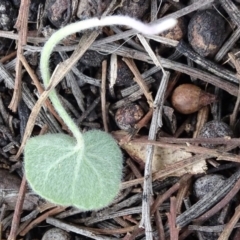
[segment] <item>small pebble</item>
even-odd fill
[[[175,40],[178,41],[184,38],[185,38],[185,37],[187,33],[187,26],[186,22],[184,18],[179,18],[175,27],[163,32],[163,33],[160,34],[160,35],[169,39]]]
[[[13,26],[15,23],[17,15],[17,13],[12,4],[11,1],[7,0],[1,0],[0,3],[0,30],[9,31],[13,29]]]
[[[69,12],[69,1],[67,0],[49,0],[48,3],[47,12],[49,21],[57,28],[59,28],[64,25],[68,22],[70,13]]]
[[[216,174],[210,174],[206,175],[197,179],[193,185],[193,191],[196,198],[200,199],[206,195],[207,194],[211,192],[215,189],[217,185],[223,184],[226,178],[224,176]]]
[[[138,121],[143,117],[144,113],[144,112],[141,107],[137,104],[133,103],[123,107],[119,108],[115,114],[115,121],[118,127],[123,130],[127,131],[131,130]]]
[[[128,67],[124,61],[119,58],[118,57],[117,64],[117,77],[115,85],[118,86],[123,86],[127,87],[133,85],[134,83],[133,79],[134,75],[133,74]]]
[[[61,229],[57,228],[53,228],[45,232],[42,238],[42,240],[71,240],[71,237],[69,233]]]
[[[141,19],[149,8],[150,4],[150,1],[148,0],[125,0],[121,7],[117,10],[117,14],[121,15],[125,15],[136,18]]]
[[[77,13],[77,17],[81,20],[87,19],[95,17],[99,17],[102,16],[103,13],[110,4],[111,2],[111,0],[106,0],[97,2],[94,0],[83,0],[85,1],[80,0],[82,1],[77,1],[78,6]]]
[[[203,198],[206,194],[210,193],[216,189],[216,186],[223,184],[226,179],[224,176],[217,174],[209,174],[207,175],[206,175],[197,179],[193,185],[193,190],[194,196],[198,199],[199,199]],[[217,240],[219,236],[220,233],[218,232],[201,232],[202,239],[205,240]],[[218,219],[220,212],[219,212],[213,216],[204,223],[205,226],[213,226],[220,225],[220,222],[219,224]]]
[[[212,120],[212,121],[207,122],[203,127],[200,132],[199,137],[208,138],[221,138],[229,136],[229,137],[233,137],[233,132],[230,127],[230,126],[225,123],[221,121],[216,120]],[[210,148],[215,148],[219,146],[220,145],[212,144],[201,144],[202,146]]]
[[[106,55],[103,55],[95,51],[89,50],[87,51],[86,51],[80,59],[79,61],[83,64],[89,67],[100,67],[102,63],[103,60],[106,59]]]
[[[204,10],[196,13],[192,18],[189,23],[188,28],[188,38],[189,42],[194,50],[199,54],[204,57],[213,57],[221,47],[226,37],[226,26],[224,18],[220,14],[214,10]]]

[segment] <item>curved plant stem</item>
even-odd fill
[[[144,34],[157,34],[168,29],[172,27],[176,24],[176,20],[172,19],[168,19],[158,24],[151,25],[147,25],[139,21],[129,17],[125,16],[109,16],[101,19],[95,18],[73,23],[62,28],[53,34],[46,43],[41,53],[40,66],[42,76],[44,83],[46,89],[50,82],[50,77],[49,62],[50,56],[56,44],[69,35],[77,32],[91,28],[100,26],[113,25],[125,25],[130,27]],[[49,96],[56,110],[68,127],[73,134],[77,141],[79,146],[83,147],[84,143],[82,135],[77,126],[68,114],[63,107],[54,89],[49,95]]]

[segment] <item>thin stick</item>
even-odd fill
[[[135,123],[134,129],[136,130],[135,133],[136,135],[140,130],[140,129],[147,125],[150,120],[151,120],[153,112],[153,110],[151,107],[149,110],[140,121],[136,124]]]
[[[213,191],[207,194],[196,203],[190,207],[190,208],[180,215],[178,216],[176,222],[179,228],[181,228],[185,226],[189,223],[195,218],[196,218],[211,207],[212,206],[213,206],[229,192],[230,192],[233,187],[239,179],[240,177],[240,170],[239,170],[226,180],[223,184],[219,184]]]
[[[64,222],[54,218],[49,217],[48,219],[47,217],[47,223],[62,229],[64,230],[73,232],[90,238],[98,240],[110,240],[113,239],[108,237],[96,235],[90,231],[82,229],[79,227],[75,226],[71,224],[68,224]]]
[[[144,177],[143,199],[142,208],[142,218],[140,223],[140,227],[145,227],[145,231],[147,239],[152,239],[152,230],[150,218],[151,214],[150,213],[150,202],[152,195],[152,161],[154,150],[154,146],[150,144],[147,148],[147,153],[145,166]],[[160,124],[159,126],[159,121],[161,113],[162,105],[164,97],[164,94],[170,74],[169,72],[165,72],[167,73],[163,75],[162,81],[160,86],[153,104],[154,110],[148,137],[151,140],[155,140],[158,128],[162,126]],[[164,87],[160,87],[165,85],[165,88]]]
[[[1,58],[0,61],[2,63],[4,63],[15,57],[17,55],[17,51],[15,51]]]
[[[164,228],[163,225],[161,216],[158,210],[157,210],[154,215],[155,215],[155,220],[158,233],[159,237],[160,240],[165,240]]]
[[[142,178],[142,174],[141,173],[133,162],[129,157],[126,162],[129,167],[130,167],[132,171],[135,176],[135,177],[140,178]],[[143,185],[142,186],[143,188]]]
[[[184,185],[186,181],[188,181],[191,177],[191,175],[189,174],[185,174],[181,179],[170,188],[163,194],[162,195],[158,195],[156,199],[152,205],[151,208],[151,214],[154,214],[159,208],[162,203],[169,198],[175,192],[182,186],[180,185]]]
[[[217,160],[223,160],[236,162],[240,162],[240,156],[239,156],[235,154],[228,153],[224,151],[212,149],[204,148],[205,147],[192,146],[176,145],[158,142],[158,141],[147,140],[143,140],[139,141],[138,139],[131,140],[139,144],[144,144],[144,145],[148,144],[161,147],[175,149],[180,149],[188,152],[199,153],[199,154],[204,153],[210,155],[208,156],[213,156],[217,158]]]
[[[177,46],[176,49],[184,55],[204,68],[209,71],[218,76],[234,83],[239,83],[239,81],[233,72],[230,71],[226,69],[222,68],[222,66],[218,65],[211,61],[204,58],[192,50],[185,42],[181,40]]]
[[[13,217],[12,222],[10,234],[8,238],[8,240],[14,240],[16,239],[19,225],[21,216],[23,203],[24,201],[27,188],[27,182],[25,176],[25,174],[22,179],[21,185],[19,191],[18,197],[17,200]]]
[[[64,211],[66,208],[67,207],[58,206],[48,211],[41,215],[33,221],[22,231],[21,231],[19,235],[21,236],[25,236],[32,228],[41,222],[45,220],[49,217],[57,214]]]
[[[239,83],[238,89],[238,93],[237,100],[235,104],[233,112],[230,116],[230,125],[233,129],[236,120],[239,109],[240,101],[240,85]],[[236,69],[237,73],[237,77],[238,77],[240,83],[240,66],[239,61],[238,61],[233,53],[229,53],[228,55],[231,61],[234,65]]]
[[[134,80],[138,83],[139,86],[145,96],[150,107],[151,108],[153,104],[153,99],[148,87],[141,75],[135,63],[134,63],[133,59],[127,58],[123,58],[123,60],[127,65],[134,75],[135,76]]]
[[[236,85],[223,80],[216,76],[207,72],[196,68],[190,67],[184,64],[169,60],[170,59],[159,58],[164,68],[168,68],[188,75],[194,78],[200,79],[224,90],[230,94],[236,96],[238,95],[238,90],[236,87]],[[131,49],[127,47],[123,46],[120,49],[119,46],[115,44],[109,44],[98,46],[96,44],[92,44],[89,48],[91,50],[100,51],[106,53],[110,53],[114,52],[120,56],[132,58],[137,60],[144,61],[150,64],[153,64],[152,60],[148,56],[146,53]],[[75,49],[76,45],[75,46],[65,47],[56,47],[53,51],[71,51]],[[36,47],[26,46],[26,49],[30,49],[32,51],[41,51],[42,48]],[[1,75],[0,78],[1,80]]]
[[[161,63],[160,62],[160,61],[156,56],[154,52],[147,41],[146,42],[145,36],[144,38],[141,34],[137,34],[137,36],[147,52],[151,58],[153,62],[155,65],[160,67],[164,75],[165,73],[165,71]]]
[[[17,28],[19,32],[19,38],[17,52],[17,56],[18,56],[24,52],[23,51],[23,46],[26,45],[27,40],[28,22],[28,17],[30,2],[30,0],[22,0],[21,3],[17,21],[15,25],[15,28]],[[18,104],[21,98],[21,85],[22,69],[22,65],[20,60],[19,57],[17,57],[16,66],[16,72],[14,90],[12,99],[9,105],[9,108],[14,112],[16,112]]]
[[[225,227],[223,231],[219,237],[218,240],[228,240],[232,231],[234,227],[238,221],[240,217],[240,205],[235,209],[235,213],[234,215]]]
[[[212,208],[201,216],[196,219],[195,220],[196,223],[202,222],[208,219],[212,216],[229,203],[238,192],[240,188],[240,178],[235,184],[234,186],[226,196]]]
[[[101,92],[101,101],[102,115],[103,123],[105,132],[106,132],[110,131],[108,129],[107,117],[106,106],[106,87],[107,71],[107,62],[105,59],[102,63],[102,75]]]
[[[176,212],[178,215],[181,214],[182,205],[184,197],[185,199],[189,191],[191,183],[191,179],[190,178],[187,182],[186,180],[186,184],[184,184],[178,192],[176,198]]]
[[[232,1],[228,0],[220,0],[220,2],[222,6],[226,11],[229,15],[229,16],[234,23],[238,26],[240,25],[240,21],[239,16],[240,12],[238,8]]]
[[[42,94],[44,90],[37,77],[33,70],[32,70],[25,57],[21,54],[20,53],[19,57],[23,65],[27,71],[34,83],[40,95],[41,94]],[[45,103],[49,110],[61,124],[63,129],[65,129],[67,130],[66,124],[63,121],[59,116],[53,107],[50,101],[47,99]]]
[[[170,213],[168,213],[166,214],[168,219],[168,223],[170,230],[170,240],[178,240],[179,229],[177,229],[176,224],[176,199],[175,197],[171,197],[170,200]]]

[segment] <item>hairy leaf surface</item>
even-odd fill
[[[113,138],[108,134],[102,131],[92,130],[83,135],[85,146],[83,150],[79,148],[75,139],[65,134],[47,134],[29,139],[25,147],[24,154],[26,177],[33,190],[41,196],[54,203],[65,206],[72,205],[84,210],[92,210],[102,208],[110,204],[119,192],[122,173],[122,156],[121,151]]]

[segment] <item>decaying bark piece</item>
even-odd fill
[[[192,154],[183,150],[177,150],[168,148],[156,147],[154,149],[152,165],[152,172],[156,172],[160,170],[164,170],[166,167],[182,160],[185,159],[192,157]],[[134,160],[143,166],[145,163],[147,146],[138,143],[132,142],[124,142],[121,146],[131,157]],[[187,167],[181,170],[177,170],[176,172],[172,173],[172,176],[181,176],[187,173],[194,174],[204,173],[207,169],[205,159],[201,158],[199,158],[199,162],[195,164],[192,166]],[[116,131],[118,132],[114,132],[114,136],[119,135],[123,136],[121,137],[127,136],[128,133],[123,131]],[[148,138],[146,137],[140,137],[146,140]]]

